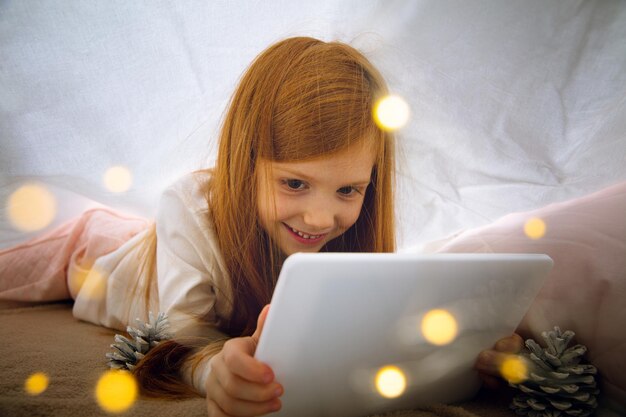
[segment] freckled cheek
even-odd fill
[[[280,197],[282,196],[277,196],[275,201],[276,207],[275,221],[282,221],[286,220],[295,215],[297,208],[288,198]]]
[[[351,227],[357,220],[359,216],[361,209],[361,205],[358,205],[358,207],[347,209],[340,215],[339,220],[339,226],[342,231],[344,231]]]

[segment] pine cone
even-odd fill
[[[161,341],[171,339],[172,335],[166,332],[169,327],[167,316],[163,313],[159,313],[156,319],[150,311],[148,323],[144,323],[139,319],[135,319],[139,324],[138,328],[127,326],[127,331],[134,340],[131,340],[124,336],[116,334],[114,339],[116,343],[109,345],[116,350],[105,355],[109,360],[108,364],[111,369],[124,369],[133,370],[137,362],[144,357],[147,352]]]
[[[520,355],[525,358],[528,365],[528,379],[518,384],[509,384],[521,391],[512,401],[511,408],[519,415],[527,415],[531,417],[563,417],[570,416],[583,417],[590,416],[595,412],[599,392],[596,379],[597,370],[593,365],[580,363],[588,348],[580,344],[567,348],[575,333],[570,331],[561,332],[560,327],[555,327],[553,331],[543,332],[542,335],[548,347],[544,349],[531,338],[524,343],[528,349]]]

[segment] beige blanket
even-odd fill
[[[0,345],[0,416],[57,416],[84,417],[109,415],[98,407],[94,396],[94,391],[98,378],[107,369],[105,353],[109,351],[115,332],[98,326],[76,320],[71,313],[71,303],[54,303],[35,306],[2,305],[0,311],[0,326],[3,341]],[[423,409],[388,413],[384,417],[510,417],[516,415],[507,408],[508,399],[493,392],[483,392],[473,401],[456,406],[434,406]],[[165,417],[184,416],[207,416],[203,398],[179,401],[159,400],[140,398],[130,409],[121,415],[136,416]],[[42,394],[35,396],[28,395],[24,389],[25,380],[34,372],[45,372],[49,377],[49,386]]]

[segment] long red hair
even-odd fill
[[[393,193],[394,147],[392,135],[376,127],[372,115],[376,100],[386,94],[387,88],[383,78],[373,65],[357,50],[341,42],[326,42],[306,37],[295,37],[278,42],[261,53],[244,73],[232,98],[221,129],[217,160],[205,190],[211,219],[214,224],[222,255],[232,283],[232,315],[217,323],[221,331],[233,337],[251,335],[262,307],[270,301],[282,263],[282,255],[257,220],[257,162],[261,158],[273,161],[298,161],[321,157],[341,151],[354,144],[366,144],[374,149],[376,157],[370,185],[367,190],[361,213],[356,223],[341,236],[328,243],[322,251],[343,252],[391,252],[395,250]],[[149,375],[148,380],[159,377],[147,371],[140,363],[138,374]],[[164,345],[159,351],[169,351]],[[180,365],[175,361],[170,368]]]

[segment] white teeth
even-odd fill
[[[289,226],[289,227],[292,231],[305,239],[316,239],[320,237],[322,235],[311,235],[305,234]]]

